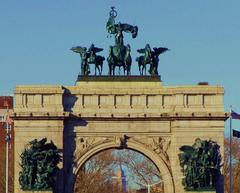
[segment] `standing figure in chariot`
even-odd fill
[[[117,13],[113,6],[112,8],[111,6],[110,16],[106,25],[106,30],[107,28],[108,33],[116,35],[115,36],[115,45],[110,47],[109,55],[107,61],[108,59],[109,69],[109,75],[115,75],[115,67],[119,67],[119,70],[122,66],[123,67],[125,76],[126,75],[130,75],[130,71],[132,60],[131,61],[130,49],[131,51],[130,45],[125,46],[123,41],[124,37],[123,36],[123,32],[131,33],[132,34],[132,38],[136,38],[138,31],[138,27],[127,24],[123,24],[119,22],[118,24],[115,23],[115,19],[117,15]],[[119,71],[119,76],[120,74],[120,69]]]

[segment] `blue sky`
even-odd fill
[[[72,46],[80,45],[89,47],[92,42],[97,46],[104,48],[102,55],[107,56],[109,46],[114,42],[113,37],[108,39],[105,25],[109,15],[110,6],[115,6],[118,12],[117,21],[123,22],[139,26],[139,36],[132,40],[129,34],[125,34],[125,42],[131,45],[133,59],[137,56],[136,49],[144,47],[147,42],[153,47],[158,46],[167,47],[171,50],[160,57],[160,65],[159,69],[164,85],[194,85],[201,81],[207,81],[211,85],[222,85],[225,89],[225,110],[228,111],[230,104],[238,112],[240,112],[240,56],[239,52],[240,40],[239,36],[240,32],[240,0],[203,0],[199,1],[189,0],[174,1],[152,0],[97,0],[93,1],[81,0],[64,1],[60,0],[43,0],[39,1],[19,0],[6,1],[0,0],[0,40],[0,65],[1,69],[0,82],[0,95],[12,94],[16,85],[23,84],[50,84],[73,85],[80,69],[80,57],[69,50]],[[138,74],[136,63],[133,63],[133,74]],[[234,122],[233,125],[240,128],[240,124]]]

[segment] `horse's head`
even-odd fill
[[[145,49],[147,50],[151,50],[151,48],[149,44],[146,44]]]

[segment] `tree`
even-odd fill
[[[4,150],[1,156],[0,157],[0,167],[1,165],[0,170],[0,192],[5,192],[5,158],[6,160],[5,153],[5,147]]]
[[[125,149],[117,152],[117,154],[115,157],[116,161],[120,164],[124,164],[126,167],[128,171],[128,180],[132,181],[136,184],[137,184],[139,188],[144,189],[146,189],[146,185],[148,184],[152,184],[160,182],[160,183],[155,185],[151,187],[151,192],[155,192],[155,193],[159,192],[163,192],[163,187],[164,183],[162,180],[161,175],[158,169],[152,161],[144,155],[136,151],[134,151],[129,149]]]
[[[128,149],[118,150],[114,149],[110,149],[97,154],[88,160],[80,170],[79,175],[78,173],[75,188],[75,192],[86,193],[104,193],[108,192],[121,193],[125,192],[123,187],[123,183],[122,178],[127,181],[129,186],[127,190],[130,190],[130,186],[134,189],[145,189],[147,192],[147,187],[142,184],[152,184],[161,181],[161,177],[159,172],[157,168],[153,163],[153,162],[143,155],[135,151]],[[151,192],[159,193],[163,192],[163,182],[150,188]],[[123,172],[127,173],[127,177],[117,176],[116,174],[118,170],[119,166],[123,166],[125,171]]]
[[[240,185],[239,187],[240,179],[240,150],[239,152],[240,146],[240,139],[232,137],[232,177],[233,181],[232,185],[232,192],[240,192]],[[229,159],[230,151],[230,140],[229,138],[225,138],[224,143],[224,166],[223,170],[224,174],[224,191],[225,193],[229,193],[230,179],[230,157]]]
[[[112,178],[114,174],[113,168],[114,162],[114,158],[112,152],[112,150],[107,150],[95,155],[86,162],[80,170],[79,175],[78,173],[77,178],[75,186],[75,192],[86,193],[104,193],[108,192],[113,189]]]
[[[146,192],[147,190],[146,184],[152,184],[160,182],[160,183],[155,185],[151,187],[151,193],[163,193],[163,182],[161,182],[161,175],[159,171],[152,161],[142,154],[138,152],[128,149],[116,150],[118,149],[110,149],[95,155],[86,162],[77,176],[75,188],[75,192],[86,193],[104,193],[108,192],[121,193],[126,192],[124,186],[124,181],[128,182],[128,192],[135,189],[145,189]],[[119,165],[121,169],[124,168],[122,172],[127,173],[127,176],[117,175],[117,172],[119,172]]]

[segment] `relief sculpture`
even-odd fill
[[[170,138],[156,137],[154,138],[152,138],[153,144],[152,142],[152,147],[154,151],[158,154],[162,154],[166,159],[169,163],[169,157],[167,152],[170,146],[171,142]]]
[[[165,137],[160,136],[156,137],[137,137],[139,138],[134,137],[132,140],[145,146],[149,149],[153,151],[157,154],[169,165],[170,165],[170,161],[168,153],[168,150],[170,146],[171,142],[170,137]]]

